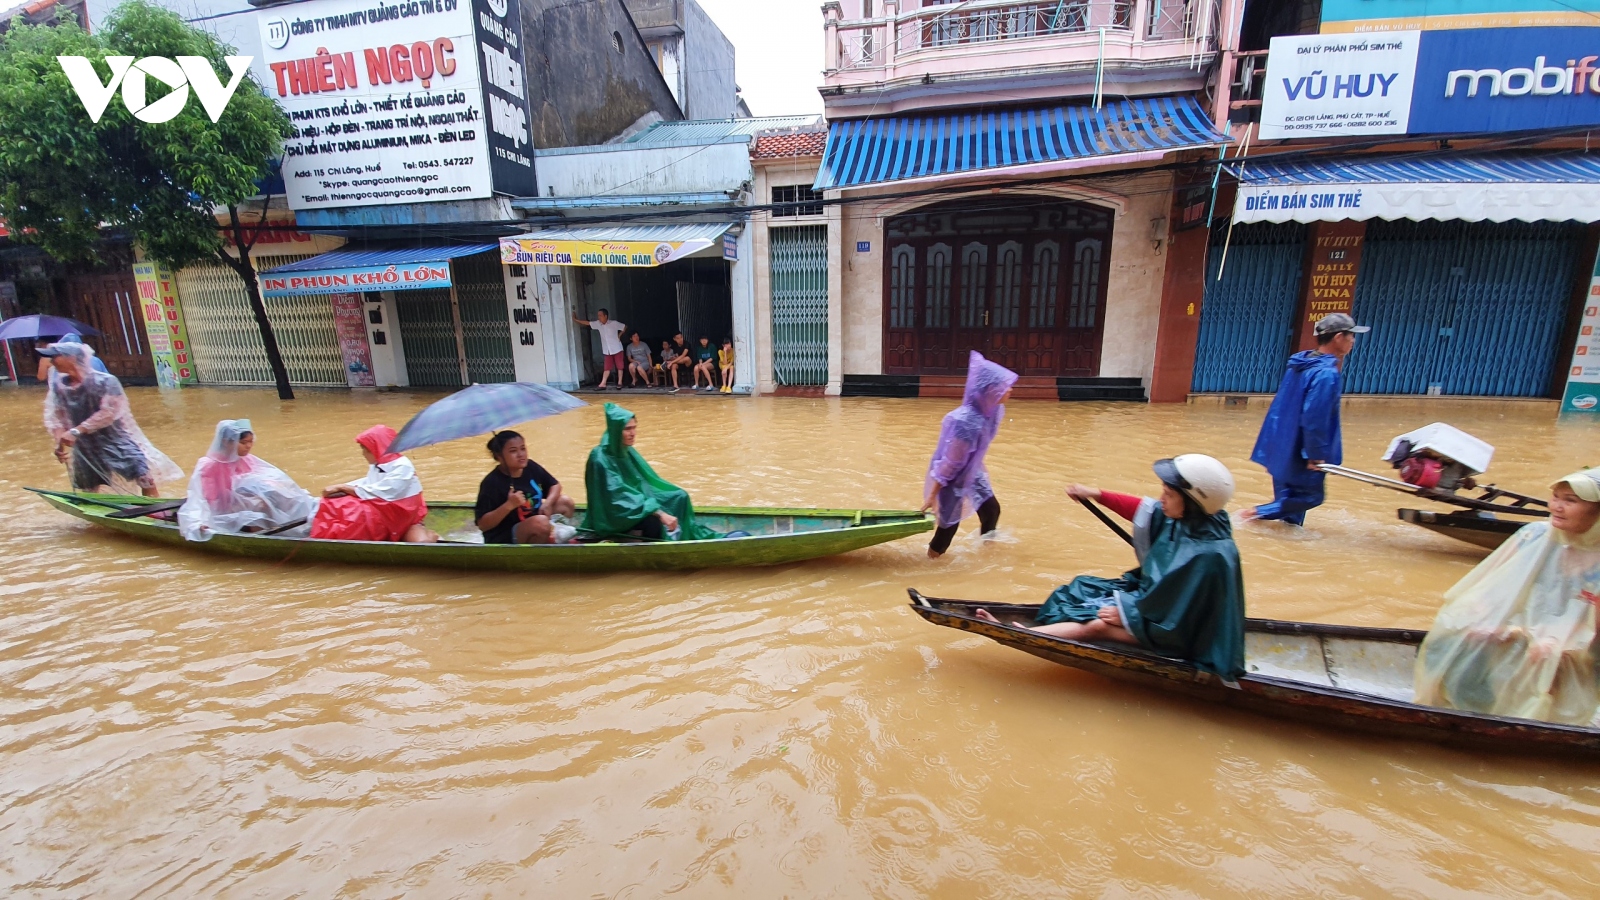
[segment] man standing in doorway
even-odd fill
[[[1355,345],[1355,334],[1369,332],[1344,313],[1332,313],[1317,321],[1313,329],[1318,348],[1294,354],[1261,428],[1251,459],[1266,468],[1274,480],[1274,501],[1241,512],[1241,520],[1279,520],[1303,526],[1306,512],[1323,503],[1325,474],[1319,469],[1323,464],[1342,464],[1340,405],[1342,393],[1340,366]]]
[[[619,336],[627,329],[624,323],[610,320],[608,310],[602,307],[598,312],[598,320],[594,321],[585,320],[574,315],[573,319],[577,324],[584,325],[599,333],[604,361],[602,378],[597,387],[601,390],[605,389],[612,373],[616,373],[617,389],[621,389],[626,366],[623,345]]]

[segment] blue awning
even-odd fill
[[[1217,146],[1231,141],[1227,135],[1216,131],[1203,107],[1191,96],[1168,96],[1110,102],[1097,111],[1089,105],[837,121],[831,124],[822,166],[814,186],[819,191],[918,178],[1123,154]]]
[[[1600,153],[1441,153],[1275,160],[1270,157],[1246,160],[1227,167],[1240,181],[1234,217],[1237,222],[1298,222],[1388,219],[1491,221],[1600,221]]]
[[[464,256],[492,251],[498,248],[498,243],[378,249],[346,248],[328,252],[303,260],[263,270],[270,273],[305,272],[373,266],[403,265],[428,262],[441,262]]]
[[[450,259],[498,250],[498,243],[382,249],[362,248],[341,249],[266,270],[259,274],[263,297],[275,297],[314,294],[337,294],[450,287],[453,283]]]

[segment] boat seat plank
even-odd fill
[[[1258,632],[1246,632],[1246,667],[1249,673],[1326,687],[1336,686],[1327,669],[1320,636],[1312,634],[1278,634]]]
[[[1414,696],[1414,668],[1418,646],[1401,643],[1366,641],[1334,637],[1323,637],[1324,650],[1334,687],[1410,703]]]

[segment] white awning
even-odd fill
[[[1231,168],[1240,180],[1234,212],[1234,222],[1302,222],[1383,219],[1490,221],[1600,221],[1600,154],[1566,153],[1562,154],[1449,154],[1397,157],[1342,157],[1336,160],[1245,161]]]

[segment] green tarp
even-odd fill
[[[697,523],[688,493],[658,476],[637,450],[623,444],[623,430],[634,417],[633,413],[612,402],[605,405],[606,433],[600,444],[589,454],[585,476],[587,503],[584,530],[600,537],[622,536],[637,528],[644,518],[662,510],[679,521],[678,540],[706,540],[721,537],[718,533]]]

